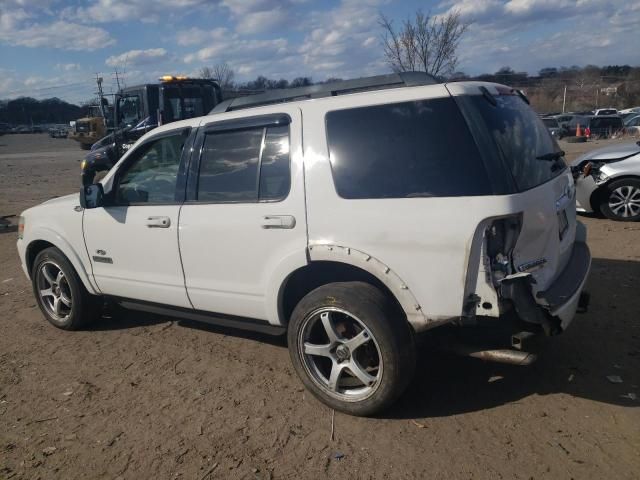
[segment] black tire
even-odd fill
[[[101,298],[90,294],[85,288],[72,265],[61,251],[53,246],[41,251],[35,258],[31,273],[33,292],[39,307],[46,319],[55,327],[65,330],[78,330],[100,316],[102,304]],[[59,316],[54,313],[55,308],[53,305],[57,297],[60,311]],[[43,268],[44,268],[51,279],[55,275],[56,282],[52,283],[48,281]],[[51,295],[42,296],[40,291],[47,291],[48,287],[52,291]],[[70,305],[64,303],[70,300]],[[62,278],[58,275],[62,271]],[[57,291],[58,296],[52,293]]]
[[[635,221],[640,221],[640,179],[636,178],[624,178],[612,182],[605,186],[600,193],[599,198],[599,205],[600,211],[603,215],[612,220],[628,222]],[[628,197],[628,203],[625,209],[623,197]],[[615,207],[622,200],[623,204],[618,208]]]
[[[324,285],[307,294],[294,309],[288,328],[288,342],[291,359],[296,372],[308,390],[322,402],[335,409],[351,415],[368,416],[381,412],[395,402],[405,390],[414,375],[416,360],[416,350],[413,332],[404,315],[388,297],[376,287],[364,282],[343,282]],[[334,324],[340,340],[350,341],[362,333],[366,340],[351,350],[338,352],[338,348],[343,348],[344,344],[322,341],[312,347],[328,348],[331,356],[320,354],[308,355],[304,352],[307,332],[314,332],[315,325],[320,321],[320,328],[325,328],[323,320],[318,320],[324,313],[335,316]],[[361,383],[359,388],[352,384],[360,382],[348,367],[355,364],[359,369],[363,367],[363,353],[367,364],[364,370],[373,368],[376,375],[369,384]],[[337,378],[334,391],[322,380],[328,380],[337,364],[341,373]],[[361,390],[365,392],[348,397],[346,392],[357,392]],[[340,382],[350,385],[340,392]],[[314,373],[319,371],[325,366],[325,375]],[[315,330],[322,335],[326,334],[326,330]],[[376,370],[374,359],[378,359],[378,369]],[[349,336],[348,328],[353,329],[353,335]],[[340,346],[329,348],[328,344]],[[348,355],[347,359],[341,357]]]
[[[90,150],[92,146],[92,144],[80,143],[80,146],[82,150]]]
[[[565,141],[568,143],[583,143],[587,142],[587,137],[583,136],[579,137],[572,136],[574,137],[566,137]]]

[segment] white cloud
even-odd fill
[[[155,49],[139,50],[131,50],[118,55],[111,56],[106,59],[105,64],[111,67],[121,67],[146,65],[158,63],[168,59],[168,52],[163,48],[153,48]]]
[[[249,35],[267,32],[271,32],[287,24],[292,24],[293,12],[295,4],[305,0],[223,0],[221,4],[229,10],[232,18],[236,23],[236,31],[241,34]]]
[[[59,63],[55,65],[55,69],[67,72],[80,70],[81,68],[80,64],[76,63]]]
[[[66,50],[86,50],[91,51],[115,44],[115,40],[111,38],[108,32],[101,28],[92,27],[61,21],[55,21],[47,24],[36,23],[27,25],[14,24],[11,28],[1,28],[0,33],[0,41],[16,46],[56,48]]]
[[[194,27],[193,28],[183,31],[177,33],[176,38],[178,45],[183,46],[200,45],[208,41],[219,41],[227,39],[230,37],[229,31],[225,28],[221,27],[210,30],[205,30]]]
[[[219,2],[208,0],[92,0],[87,7],[67,7],[62,14],[67,18],[87,23],[136,22],[156,22],[165,18],[170,14],[179,14],[190,13],[196,8],[207,10]]]

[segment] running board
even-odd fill
[[[121,298],[111,298],[114,302],[127,309],[146,312],[154,314],[163,315],[230,328],[252,331],[275,336],[283,335],[286,331],[286,328],[281,326],[273,325],[265,321],[241,317],[232,316],[163,305],[153,303]]]

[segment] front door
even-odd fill
[[[182,199],[177,187],[179,171],[183,148],[189,132],[182,129],[152,138],[137,147],[128,157],[116,173],[112,189],[107,196],[108,207],[85,210],[83,225],[86,245],[92,264],[94,278],[102,293],[115,296],[183,307],[191,307],[186,294],[178,246],[178,219]]]
[[[180,216],[180,248],[189,297],[195,309],[278,322],[277,298],[279,285],[290,272],[307,263],[306,250],[307,243],[302,156],[301,117],[300,110],[289,105],[270,108],[274,113],[248,119],[228,120],[208,123],[200,127],[195,146],[200,158],[192,159],[193,168],[189,182],[187,197]]]

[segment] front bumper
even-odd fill
[[[575,180],[576,188],[576,208],[578,212],[592,213],[593,209],[591,203],[591,197],[592,195],[598,187],[593,176],[589,175],[585,177],[581,175]]]

